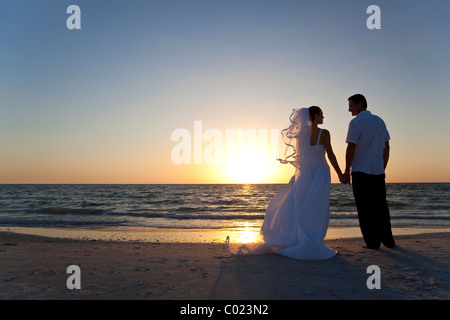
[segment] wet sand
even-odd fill
[[[225,231],[167,231],[127,229],[105,230],[66,230],[50,229],[32,230],[8,228],[0,228],[0,299],[109,299],[132,300],[148,299],[155,300],[306,300],[332,299],[357,300],[390,299],[422,300],[427,299],[446,300],[450,298],[450,233],[445,230],[393,230],[398,247],[391,249],[383,247],[379,250],[363,249],[363,241],[356,230],[331,229],[325,241],[328,247],[339,250],[337,257],[323,261],[299,261],[271,254],[255,256],[232,256],[225,249],[225,236],[231,233]],[[79,265],[81,289],[69,289],[66,283],[71,274],[65,272],[70,265]],[[366,282],[372,274],[367,273],[367,268],[372,265],[379,265],[381,289],[369,289]],[[249,237],[249,232],[231,232],[232,250]]]

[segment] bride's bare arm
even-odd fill
[[[332,149],[331,142],[331,136],[329,132],[329,131],[324,129],[323,131],[324,135],[324,146],[329,160],[336,172],[340,181],[342,178],[342,172],[339,166],[335,155]]]

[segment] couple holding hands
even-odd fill
[[[286,145],[285,157],[280,162],[294,165],[295,173],[289,184],[284,187],[273,197],[268,206],[261,232],[265,243],[274,253],[300,260],[322,260],[334,257],[338,251],[326,247],[323,241],[327,232],[330,214],[329,200],[331,179],[329,166],[324,155],[326,155],[339,177],[340,183],[351,184],[356,204],[361,231],[367,248],[379,249],[381,244],[389,248],[395,247],[395,242],[392,235],[389,210],[386,199],[385,172],[389,157],[389,133],[383,120],[367,110],[367,100],[363,95],[357,94],[348,98],[348,110],[355,117],[350,121],[347,136],[346,164],[345,171],[341,171],[332,149],[330,133],[326,130],[318,127],[323,121],[324,117],[321,108],[314,106],[307,108],[294,109],[290,119],[291,125],[282,131],[283,138]]]

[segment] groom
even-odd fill
[[[371,249],[379,249],[382,242],[388,249],[396,246],[392,235],[389,210],[386,199],[385,170],[389,157],[389,143],[390,137],[383,120],[377,116],[373,115],[367,110],[367,102],[364,96],[359,93],[348,98],[349,110],[355,118],[350,121],[346,142],[348,143],[346,154],[346,169],[341,182],[345,184],[350,183],[350,168],[354,196],[357,208],[359,221],[362,234],[367,247]]]

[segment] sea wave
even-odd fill
[[[183,220],[253,220],[264,219],[265,209],[257,208],[250,209],[248,208],[230,208],[186,207],[181,207],[176,209],[163,211],[159,210],[141,210],[120,212],[109,209],[85,208],[50,207],[45,207],[36,211],[41,214],[60,216],[67,215],[73,215],[81,218],[84,216],[115,216],[149,218],[159,218]],[[391,220],[439,220],[450,221],[450,216],[447,212],[437,213],[394,213],[391,213]],[[353,220],[358,218],[356,212],[346,212],[332,211],[330,215],[330,219],[335,220]]]
[[[234,211],[226,213],[220,213],[220,211],[212,210],[208,208],[186,207],[181,207],[181,208],[166,212],[156,211],[117,212],[112,210],[78,208],[56,207],[47,207],[37,210],[38,213],[57,216],[68,215],[73,215],[81,218],[84,216],[94,215],[99,216],[120,216],[129,217],[154,218],[160,218],[186,220],[194,219],[195,220],[203,219],[208,220],[222,220],[245,219],[249,220],[262,219],[264,218],[264,214],[253,213],[245,212],[244,214],[242,210],[233,213]]]
[[[194,215],[186,215],[180,214],[174,215],[170,214],[168,215],[164,215],[164,218],[170,219],[185,220],[255,220],[264,219],[264,215],[252,214],[242,214],[224,215],[212,214],[208,214],[200,215],[202,214]]]
[[[91,214],[96,215],[107,213],[107,210],[100,209],[78,208],[56,207],[47,207],[37,210],[38,214],[39,213],[53,214],[60,215],[70,214],[87,215]]]

